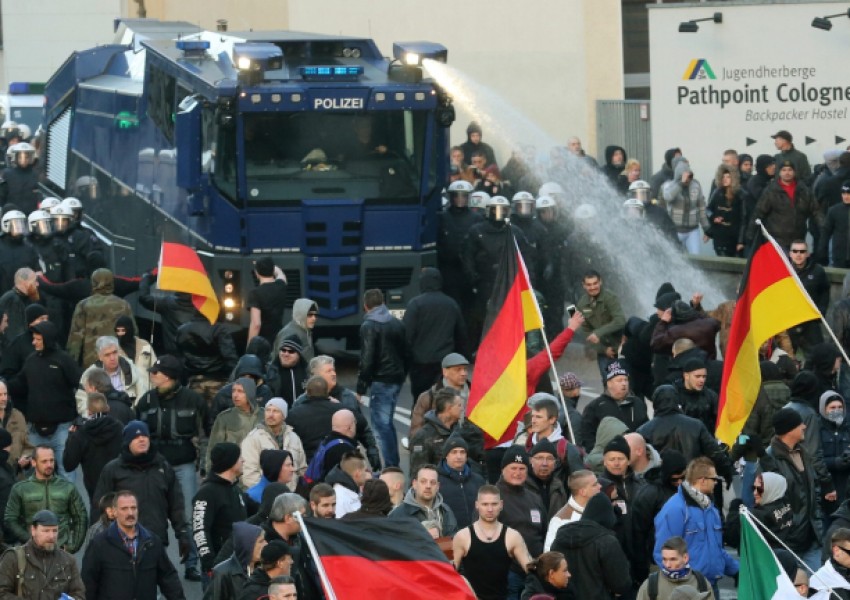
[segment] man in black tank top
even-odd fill
[[[514,560],[526,571],[526,566],[532,560],[522,536],[515,530],[499,522],[498,518],[503,506],[499,489],[492,485],[484,485],[479,489],[475,506],[480,518],[471,525],[459,531],[453,540],[454,563],[456,568],[469,582],[479,600],[503,600],[507,597],[508,573]]]

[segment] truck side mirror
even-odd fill
[[[190,192],[195,191],[200,187],[201,175],[202,142],[201,138],[202,128],[201,120],[202,112],[202,105],[194,96],[188,96],[182,100],[178,107],[176,118],[175,135],[177,151],[177,170],[176,177],[178,186]]]

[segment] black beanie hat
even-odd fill
[[[622,435],[618,435],[611,439],[604,449],[603,455],[609,452],[619,452],[625,455],[630,460],[630,448],[628,443]]]
[[[775,413],[773,417],[773,424],[776,435],[781,436],[791,431],[803,423],[802,418],[798,412],[791,408],[783,408]]]
[[[582,519],[592,521],[597,523],[608,529],[612,529],[616,526],[617,518],[610,500],[604,493],[596,493],[588,502],[582,514]]]
[[[687,469],[687,461],[683,454],[675,450],[668,448],[661,452],[660,455],[662,461],[661,468],[662,481],[665,483],[669,482],[671,475],[682,473]]]
[[[501,463],[501,468],[503,469],[507,466],[514,463],[522,464],[530,468],[530,462],[528,454],[522,446],[518,445],[514,445],[509,447],[503,456]]]
[[[27,325],[31,324],[35,320],[40,317],[48,314],[48,313],[44,306],[38,303],[32,303],[25,307],[25,320]]]
[[[267,449],[261,451],[259,461],[263,476],[270,482],[277,482],[280,471],[287,457],[291,457],[291,453],[285,450]]]
[[[447,456],[453,449],[458,448],[462,448],[468,452],[469,448],[468,444],[460,434],[452,433],[445,442],[443,446],[443,457]]]
[[[241,453],[240,446],[232,442],[220,442],[213,447],[210,453],[210,468],[213,473],[222,473],[233,467],[239,459]]]
[[[666,310],[672,308],[675,302],[681,300],[680,294],[676,292],[668,292],[657,297],[654,307],[660,310]]]
[[[533,457],[534,456],[540,453],[546,453],[550,454],[557,459],[557,449],[554,443],[547,438],[543,438],[543,439],[537,442],[531,449],[529,456]]]
[[[689,373],[698,370],[707,368],[705,361],[700,358],[692,358],[684,362],[682,369],[683,373]]]
[[[812,371],[802,370],[793,379],[790,386],[792,398],[803,399],[811,405],[816,406],[819,399],[819,388],[817,376]]]

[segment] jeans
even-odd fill
[[[751,509],[754,507],[754,501],[753,486],[755,481],[758,465],[758,461],[745,461],[742,476],[742,480],[741,499],[744,505]]]
[[[685,233],[680,232],[677,234],[680,241],[689,254],[700,254],[701,235],[700,230],[697,226],[697,228]]]
[[[822,549],[820,545],[815,542],[809,549],[799,555],[802,560],[811,570],[816,572],[822,566],[821,555]]]
[[[46,446],[52,448],[54,451],[56,466],[56,472],[61,476],[72,482],[75,482],[75,472],[69,473],[65,471],[63,464],[63,457],[64,451],[69,434],[71,422],[65,422],[58,425],[56,431],[52,434],[48,436],[43,436],[37,433],[33,426],[29,426],[28,437],[33,446]]]
[[[508,573],[508,580],[506,600],[519,600],[525,588],[525,577],[511,570]]]
[[[399,466],[400,462],[397,437],[393,422],[397,401],[401,386],[397,384],[392,384],[380,382],[372,382],[370,389],[370,410],[374,429],[378,436],[385,467],[390,466]]]
[[[187,463],[179,465],[173,465],[178,482],[180,486],[184,501],[184,511],[190,543],[189,555],[185,563],[185,568],[188,569],[198,568],[198,553],[191,536],[191,526],[192,504],[195,495],[198,489],[198,478],[194,463]]]

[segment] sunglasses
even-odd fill
[[[804,254],[808,251],[804,249],[791,249],[790,252],[794,254]]]
[[[281,348],[280,351],[281,353],[290,354],[294,354],[298,353],[294,350],[289,348]]]
[[[760,493],[758,494],[763,494],[764,492],[764,487],[762,486],[754,485],[753,487],[753,491]]]

